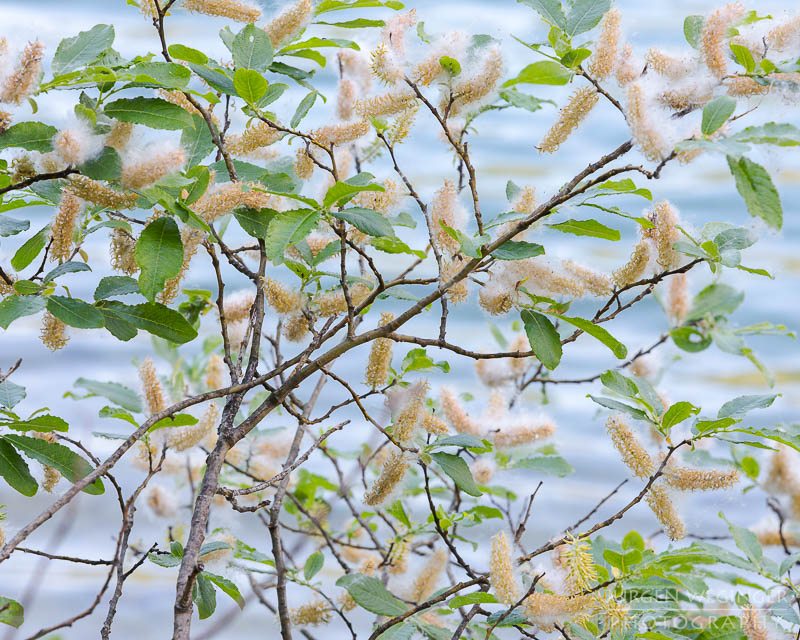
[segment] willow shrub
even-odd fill
[[[480,33],[427,33],[421,18],[394,0],[302,0],[263,22],[259,8],[234,0],[140,0],[139,9],[153,29],[139,56],[128,60],[114,49],[114,27],[100,24],[60,42],[46,71],[43,43],[3,43],[0,177],[2,254],[0,326],[38,315],[45,346],[67,350],[74,329],[107,332],[122,342],[151,333],[163,377],[139,337],[141,394],[116,382],[84,376],[51,392],[104,399],[97,439],[76,440],[67,423],[15,382],[16,346],[3,341],[1,475],[22,496],[54,491],[46,509],[27,524],[6,529],[0,562],[18,556],[25,540],[72,500],[119,502],[121,520],[92,524],[118,539],[95,603],[66,620],[25,620],[36,638],[108,607],[100,634],[109,638],[116,610],[125,606],[124,582],[146,562],[175,577],[174,639],[188,639],[195,611],[202,620],[214,614],[219,597],[244,605],[243,589],[285,639],[327,624],[338,637],[433,638],[546,637],[582,638],[764,638],[798,631],[795,537],[787,523],[800,515],[800,482],[792,470],[800,444],[797,426],[753,427],[749,413],[770,407],[776,395],[733,397],[720,407],[665,400],[645,356],[667,344],[684,353],[675,367],[690,369],[699,352],[714,348],[749,359],[767,375],[745,336],[786,332],[767,320],[741,327],[731,318],[746,296],[725,281],[729,270],[745,271],[751,287],[771,274],[741,259],[761,230],[782,228],[782,204],[768,171],[750,156],[759,147],[797,147],[800,131],[792,124],[760,121],[757,106],[790,97],[800,83],[800,17],[763,16],[736,3],[684,20],[685,50],[637,52],[625,42],[620,12],[606,0],[519,0],[546,25],[547,42],[501,42]],[[470,145],[486,112],[515,108],[552,122],[552,110],[542,108],[552,84],[575,87],[542,140],[530,140],[530,163],[543,162],[562,145],[594,108],[614,109],[630,135],[552,192],[508,181],[505,211],[486,206]],[[526,389],[600,381],[584,402],[607,414],[606,433],[638,488],[626,504],[611,492],[601,520],[593,503],[571,528],[542,539],[525,528],[537,514],[534,483],[549,473],[548,492],[573,470],[553,444],[572,430],[532,411]],[[673,498],[692,491],[751,490],[766,490],[781,527],[754,531],[731,521],[729,542],[683,541],[688,532]],[[658,185],[662,173],[686,171],[700,154],[727,170],[754,224],[743,228],[699,211],[704,227],[688,228]],[[565,234],[591,237],[598,248],[620,239],[622,226],[636,231],[629,259],[609,273],[549,254],[548,242]],[[426,161],[402,145],[423,121],[435,127],[455,166],[424,169],[450,175],[432,195],[411,181]],[[651,326],[651,341],[631,349],[615,336],[615,318],[659,298],[669,329]],[[558,374],[563,358],[596,340],[615,367],[573,381]],[[449,331],[469,304],[509,321],[464,345],[450,342]],[[221,61],[170,38],[170,21],[187,10],[205,39],[220,38],[228,52]],[[651,511],[662,537],[602,535],[633,508]],[[148,548],[130,544],[136,510],[151,510],[166,533]],[[472,360],[485,392],[448,388],[446,351],[459,366]],[[42,121],[37,104],[72,101],[75,113],[57,125]],[[23,607],[8,594],[0,610],[0,622],[23,625]],[[264,538],[239,540],[233,516],[263,525]],[[325,65],[339,76],[336,95],[316,89],[316,72]],[[338,361],[363,357],[363,379],[343,378]],[[211,274],[211,291],[183,287],[188,275]],[[113,473],[127,463],[138,481],[121,487]],[[117,439],[110,457],[95,457],[99,437]],[[432,334],[402,333],[420,315]],[[319,404],[323,385],[336,389],[336,402]],[[276,413],[287,430],[263,428]],[[53,210],[48,224],[26,211]],[[336,433],[372,433],[365,443]],[[84,247],[107,244],[109,259]],[[51,561],[92,562],[98,558],[57,557]],[[304,127],[309,111],[325,126]],[[230,24],[217,32],[210,15]]]

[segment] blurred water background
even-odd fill
[[[532,147],[554,120],[555,108],[549,104],[535,114],[512,109],[482,117],[472,144],[486,218],[506,210],[505,181],[534,185],[542,200],[587,164],[628,139],[620,114],[602,103],[557,155],[542,157]],[[109,453],[116,443],[92,437],[90,432],[114,430],[96,415],[102,399],[77,402],[61,396],[78,376],[139,386],[132,361],[154,350],[146,334],[124,344],[100,332],[74,332],[67,348],[52,355],[38,341],[38,321],[24,317],[0,336],[0,368],[22,357],[24,362],[12,380],[27,387],[28,397],[20,407],[22,414],[45,405],[71,422],[71,433],[99,452]],[[529,471],[503,475],[498,481],[526,495],[543,479],[525,539],[531,549],[583,514],[627,475],[604,436],[604,417],[584,395],[598,387],[550,387],[547,411],[560,427],[555,446],[577,471],[563,481]],[[784,229],[779,235],[758,227],[762,240],[745,254],[745,265],[768,269],[774,280],[727,270],[723,281],[747,289],[747,302],[733,318],[742,325],[766,320],[793,328],[800,326],[797,299],[800,269],[798,212],[800,169],[795,151],[760,151],[753,156],[773,172],[786,210]],[[116,26],[116,47],[124,57],[158,50],[156,33],[136,8],[117,1],[1,0],[0,32],[15,44],[39,37],[52,53],[60,39],[101,22]],[[90,606],[106,569],[53,561],[46,568],[33,556],[17,554],[0,567],[0,595],[28,600],[25,624],[18,633],[0,628],[0,638],[22,638]],[[442,0],[435,2],[411,1],[430,34],[455,29],[486,33],[501,40],[510,72],[535,60],[531,51],[512,41],[511,33],[528,41],[544,39],[544,28],[533,11],[510,0]],[[766,383],[749,362],[713,348],[692,357],[667,345],[658,359],[666,370],[660,386],[671,400],[688,400],[714,413],[721,403],[740,394],[766,392]],[[753,226],[721,156],[707,156],[684,169],[670,164],[660,181],[647,184],[657,199],[669,197],[692,228],[713,220]],[[111,557],[119,512],[112,491],[100,498],[82,495],[25,543],[66,555]],[[114,627],[114,638],[165,637],[170,633],[175,571],[147,563],[127,582]],[[618,0],[628,38],[642,52],[652,45],[683,49],[683,17],[714,8],[708,0]],[[758,490],[745,494],[735,491],[687,497],[681,507],[691,534],[725,534],[726,526],[716,515],[721,509],[736,523],[750,527],[764,510],[764,494]],[[770,410],[752,415],[761,424],[791,421],[796,417],[800,371],[796,342],[784,337],[756,337],[747,339],[777,379],[782,395]],[[400,163],[426,198],[453,172],[450,154],[439,143],[435,126],[423,117],[413,138],[399,153]],[[625,229],[622,241],[616,243],[547,234],[548,255],[575,255],[576,248],[587,264],[608,270],[625,261],[635,234],[634,224],[614,224]],[[633,352],[650,344],[668,325],[653,296],[607,326]],[[225,58],[227,53],[215,32],[226,23],[177,11],[168,19],[167,38]],[[448,337],[454,343],[480,349],[493,347],[488,318],[472,303],[451,311]],[[607,350],[589,338],[567,347],[559,377],[584,377],[615,365]],[[269,637],[278,628],[272,615],[252,601],[215,638]],[[26,501],[2,484],[0,504],[7,504],[6,530],[10,535],[54,499],[44,492]],[[212,526],[233,526],[240,538],[268,555],[267,533],[251,514],[239,517],[217,516]],[[41,98],[36,119],[56,124],[70,113],[75,95],[58,93]],[[164,538],[163,524],[140,508],[132,538],[142,549]],[[451,354],[431,354],[448,360],[453,368],[446,382],[460,391],[476,391],[474,368]],[[107,608],[105,598],[92,616],[53,636],[65,638],[96,637]],[[635,528],[647,536],[658,528],[647,507],[639,505],[614,532]],[[350,449],[371,435],[358,419],[332,441],[335,448]],[[362,380],[365,351],[349,354],[334,370],[350,381]],[[762,108],[759,121],[775,118],[799,124],[795,103]],[[403,330],[433,337],[438,326],[437,306]],[[185,286],[213,289],[211,268],[197,266]],[[219,593],[216,616],[194,626],[198,638],[234,605]],[[304,90],[291,89],[275,109],[288,120]],[[598,515],[608,515],[638,490],[637,483],[629,483]],[[96,233],[86,248],[94,260],[107,261],[107,248]],[[796,6],[792,0],[757,2],[759,11],[779,12]],[[533,88],[525,90],[561,102],[570,88]],[[331,65],[318,73],[328,97],[334,98],[335,79]],[[330,119],[333,102],[313,109],[306,125]],[[123,461],[116,472],[129,490],[139,476]],[[705,266],[690,276],[693,293],[711,280]],[[0,258],[5,264],[20,242],[11,237],[0,244]],[[541,400],[537,389],[523,396],[523,409],[537,411]],[[33,229],[43,226],[53,211],[30,209]],[[328,384],[319,405],[342,399],[340,388]],[[482,568],[489,550],[483,544],[473,556]],[[468,534],[484,542],[496,525]],[[629,211],[638,213],[644,201],[624,201]],[[397,263],[385,256],[378,262],[392,273]],[[509,336],[511,317],[495,323]],[[84,290],[72,289],[74,295],[90,297],[94,282]],[[399,344],[395,350],[395,365],[408,349]],[[381,307],[399,309],[404,303],[388,300]],[[283,3],[263,3],[267,15]],[[373,171],[380,179],[390,174],[385,168]],[[301,560],[312,550],[308,546],[296,554]],[[270,419],[268,426],[282,426],[280,417]],[[405,209],[420,220],[410,200]],[[404,231],[411,239],[422,230]],[[673,368],[674,359],[688,360]],[[479,395],[474,410],[486,399]]]

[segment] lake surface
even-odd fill
[[[656,199],[668,198],[680,209],[683,219],[696,230],[712,219],[756,227],[763,239],[745,254],[745,265],[768,269],[774,280],[726,270],[724,282],[747,289],[746,305],[733,317],[740,326],[764,320],[799,328],[800,242],[800,173],[796,151],[783,153],[759,152],[751,155],[773,172],[784,203],[785,229],[778,234],[752,224],[722,157],[702,157],[688,169],[669,164],[661,180],[647,184]],[[115,443],[93,437],[90,432],[114,430],[96,412],[104,403],[98,399],[77,403],[61,396],[78,376],[138,386],[133,360],[153,352],[147,336],[122,344],[102,332],[74,332],[67,348],[52,356],[38,341],[39,322],[29,318],[18,321],[0,336],[0,368],[22,356],[24,364],[12,380],[27,387],[28,398],[19,409],[31,411],[43,405],[70,420],[72,436],[79,436],[98,453],[110,453]],[[535,114],[510,109],[481,118],[472,146],[487,218],[505,210],[505,181],[535,185],[542,199],[582,168],[628,139],[620,115],[601,103],[582,128],[592,134],[574,136],[555,157],[541,157],[533,147],[555,118],[555,109],[548,105]],[[579,517],[627,475],[604,434],[604,417],[584,395],[600,387],[550,387],[548,411],[560,428],[555,440],[558,450],[578,471],[563,481],[531,472],[509,472],[498,481],[527,494],[543,479],[525,541],[532,548]],[[114,24],[117,35],[115,46],[126,57],[158,48],[152,28],[134,8],[118,2],[40,0],[36,2],[2,1],[2,35],[17,43],[39,36],[53,52],[60,38],[101,22]],[[722,402],[745,393],[766,393],[766,385],[748,361],[712,349],[693,357],[667,345],[658,358],[667,367],[660,387],[671,400],[689,400],[713,412]],[[529,41],[544,36],[540,21],[532,10],[513,2],[441,0],[437,2],[412,2],[429,33],[452,29],[478,30],[502,40],[509,71],[534,62],[533,53],[511,40],[511,33]],[[57,539],[57,554],[111,557],[118,510],[112,494],[102,497],[82,496],[27,541],[27,547],[50,549]],[[127,582],[114,627],[114,638],[166,637],[170,626],[175,572],[147,563]],[[31,600],[23,629],[0,637],[23,638],[89,605],[99,587],[103,570],[66,563],[51,563]],[[682,48],[682,18],[715,6],[706,0],[643,2],[619,0],[629,40],[640,50],[652,45]],[[755,337],[747,339],[778,380],[778,388],[783,394],[769,411],[755,413],[753,421],[764,425],[796,420],[800,374],[796,341],[781,337]],[[719,511],[743,526],[754,526],[753,515],[764,513],[764,495],[759,489],[744,495],[736,491],[686,497],[681,506],[690,533],[707,535],[727,532]],[[452,173],[450,155],[439,144],[436,129],[426,120],[398,154],[412,181],[426,198]],[[547,234],[548,255],[572,255],[578,246],[588,265],[610,270],[630,253],[634,230],[631,222],[618,244]],[[659,305],[652,297],[607,326],[633,352],[648,345],[668,326]],[[211,55],[225,57],[214,21],[197,20],[178,10],[169,22],[168,39],[204,49]],[[566,349],[559,377],[590,376],[616,364],[606,349],[584,337]],[[488,319],[473,303],[452,310],[448,338],[455,344],[491,349]],[[39,561],[19,553],[0,567],[0,594],[20,599]],[[7,505],[6,529],[10,534],[53,500],[42,492],[33,500],[21,500],[4,485],[0,487],[0,502]],[[252,604],[216,638],[244,638],[276,627],[272,615]],[[212,526],[231,526],[243,540],[268,554],[265,532],[252,515],[236,518],[221,514]],[[431,353],[450,362],[452,374],[430,380],[473,392],[477,385],[472,366],[449,353]],[[164,539],[163,524],[141,508],[132,537],[141,548]],[[659,527],[648,509],[641,504],[612,532],[615,536],[635,527],[647,536]],[[93,616],[58,634],[65,639],[95,637],[106,612],[105,599]],[[73,104],[56,96],[41,99],[39,119],[54,123],[67,116]],[[335,372],[349,380],[362,380],[365,353],[362,349],[337,364]],[[354,421],[331,445],[345,450],[372,435],[352,414]],[[437,309],[410,324],[403,332],[435,337],[438,326]],[[777,118],[798,124],[796,104],[762,108],[759,121]],[[598,515],[608,515],[639,489],[632,481]],[[479,568],[487,554],[485,543],[494,525],[468,533],[484,543],[474,557]],[[291,91],[280,100],[277,113],[291,114],[303,90]],[[208,621],[194,624],[197,637],[233,604],[220,594],[218,612]],[[185,286],[213,288],[211,271],[197,270]],[[571,89],[526,87],[529,92],[559,101]],[[704,266],[691,275],[691,288],[695,293],[712,280]],[[140,475],[123,462],[117,472],[129,491]],[[539,411],[540,394],[533,390],[523,396],[523,409]],[[307,125],[330,118],[330,106],[312,110]],[[95,241],[86,247],[92,257],[106,260],[106,245]],[[340,390],[329,383],[319,403],[341,400]],[[32,228],[43,225],[53,213],[43,208],[33,214]],[[776,12],[794,7],[791,1],[758,3]],[[0,245],[3,264],[17,245],[12,239]],[[513,317],[491,320],[508,334]],[[334,96],[332,73],[324,70],[329,96]],[[395,365],[408,349],[399,344],[395,349]],[[380,302],[382,308],[403,308],[397,301]],[[282,426],[282,417],[273,417],[264,426]],[[380,178],[389,175],[385,166],[371,170]],[[385,257],[378,263],[392,271],[392,261]],[[643,208],[638,202],[627,203],[632,213]],[[296,554],[302,559],[312,550],[308,546]],[[420,220],[410,201],[406,209]],[[676,358],[690,360],[670,367]],[[77,287],[74,295],[91,295]],[[380,413],[380,402],[370,405]]]

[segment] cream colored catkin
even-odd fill
[[[389,454],[379,476],[374,482],[365,495],[364,502],[371,506],[376,506],[382,504],[387,501],[404,478],[408,467],[408,460],[402,451],[397,450]]]
[[[365,373],[365,378],[366,384],[375,389],[386,384],[388,379],[392,356],[392,340],[388,338],[376,338],[372,343],[369,357]],[[378,326],[382,327],[394,320],[395,316],[392,312],[383,312]]]
[[[146,405],[149,415],[153,415],[161,412],[166,408],[166,403],[162,388],[152,359],[148,357],[140,364],[139,371],[139,375],[145,398]]]
[[[602,81],[609,77],[613,71],[617,60],[621,33],[621,12],[617,9],[612,7],[604,16],[601,22],[601,30],[594,53],[589,61],[588,72],[595,80]]]
[[[45,47],[39,40],[28,43],[23,51],[13,72],[5,79],[0,92],[0,102],[10,103],[18,106],[27,99],[34,91],[38,84],[42,69],[42,62]]]
[[[187,10],[212,16],[223,17],[240,22],[253,23],[260,19],[261,15],[261,11],[256,7],[247,3],[236,0],[183,0],[182,6]]]
[[[514,572],[511,554],[511,546],[504,530],[492,537],[490,557],[490,581],[494,594],[500,602],[508,606],[516,604],[520,597],[520,592]]]
[[[270,21],[264,28],[274,48],[278,47],[285,44],[294,38],[308,23],[312,17],[313,7],[311,0],[300,0],[286,9],[281,13]]]
[[[68,261],[71,257],[76,226],[83,208],[83,202],[69,190],[64,190],[55,215],[51,223],[50,229],[51,235],[50,260],[62,263]]]
[[[607,431],[624,464],[639,478],[648,479],[656,470],[655,462],[621,416],[611,415],[608,419],[606,425]]]
[[[566,105],[561,111],[558,119],[545,135],[539,145],[539,150],[544,153],[555,153],[569,136],[588,115],[600,97],[594,87],[588,86],[576,90],[570,97]]]
[[[448,554],[446,550],[442,549],[437,549],[430,557],[418,575],[412,586],[410,593],[410,599],[418,603],[427,600],[430,595],[434,592],[447,564]]]
[[[40,338],[43,345],[53,352],[62,349],[67,343],[69,339],[66,333],[66,325],[62,321],[51,314],[48,309],[43,316]]]

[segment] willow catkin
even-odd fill
[[[291,342],[300,342],[310,333],[310,325],[308,320],[302,312],[298,311],[287,315],[284,319],[281,332],[284,337]]]
[[[452,255],[458,252],[460,248],[460,242],[454,238],[443,228],[443,224],[455,230],[462,230],[465,224],[467,215],[465,210],[458,200],[458,191],[453,181],[447,178],[441,188],[436,191],[429,207],[432,227],[431,232],[434,240],[440,249]]]
[[[229,213],[238,207],[246,207],[254,209],[260,209],[274,205],[274,196],[252,188],[252,183],[228,182],[210,189],[198,200],[193,204],[193,210],[204,218],[209,223]]]
[[[287,314],[296,312],[300,310],[303,304],[303,296],[299,291],[288,288],[279,282],[270,278],[266,278],[263,286],[266,294],[266,303],[277,312],[281,314]]]
[[[176,451],[184,451],[198,445],[206,439],[210,433],[214,431],[219,413],[217,405],[212,402],[208,407],[206,411],[196,424],[179,427],[175,427],[168,430],[167,435],[167,446]]]
[[[670,540],[678,540],[684,538],[686,534],[685,526],[675,508],[668,492],[662,484],[654,484],[644,498],[648,505],[656,517],[662,525],[666,534]]]
[[[393,394],[399,401],[393,420],[393,429],[392,433],[395,440],[401,444],[405,444],[411,440],[417,428],[424,419],[424,405],[429,387],[427,380],[420,380],[404,389],[398,391]]]
[[[493,478],[497,468],[491,460],[486,460],[482,458],[479,458],[470,465],[470,472],[478,485],[488,485]]]
[[[441,434],[447,434],[449,430],[447,424],[441,419],[433,413],[425,410],[421,423],[423,428],[427,433],[443,435]]]
[[[225,371],[224,361],[221,355],[214,353],[209,358],[206,367],[205,384],[208,389],[213,390],[221,388],[225,385],[224,375]]]
[[[596,80],[605,80],[613,71],[617,60],[621,30],[621,12],[617,9],[612,7],[604,16],[601,23],[601,29],[594,54],[589,60],[588,71]]]
[[[451,427],[458,432],[479,436],[483,433],[482,427],[474,420],[469,415],[463,408],[452,391],[446,387],[442,387],[440,391],[439,402],[445,416]]]
[[[139,375],[145,398],[146,407],[150,416],[162,412],[166,407],[166,403],[160,382],[152,359],[148,357],[141,364],[139,368]]]
[[[82,164],[92,157],[96,156],[102,149],[102,138],[91,133],[86,125],[79,124],[63,129],[56,133],[52,141],[53,150],[58,159],[71,166],[77,166]]]
[[[655,47],[651,47],[645,57],[648,69],[653,71],[666,78],[673,80],[677,80],[686,77],[691,71],[691,66],[687,60],[682,58],[677,58],[666,53]]]
[[[52,493],[62,476],[62,474],[55,468],[46,464],[43,468],[44,475],[42,483],[42,488],[49,493]]]
[[[769,640],[770,635],[762,616],[761,612],[751,605],[747,605],[742,611],[740,620],[742,628],[748,640]]]
[[[451,89],[449,101],[451,101],[449,115],[454,116],[481,101],[493,92],[503,72],[503,60],[500,48],[492,47],[485,56],[478,72],[472,77],[454,83]],[[447,103],[443,102],[441,106],[444,112],[447,107]]]
[[[570,260],[564,260],[562,264],[566,271],[579,280],[584,286],[587,291],[596,296],[605,296],[611,293],[613,287],[611,278],[606,274],[598,272]]]
[[[303,29],[311,19],[313,10],[313,6],[311,0],[302,0],[289,7],[269,22],[264,28],[274,48],[278,47],[289,41]]]
[[[552,632],[555,628],[555,624],[562,624],[569,621],[576,622],[586,617],[594,607],[594,599],[589,596],[567,596],[553,593],[535,592],[523,602],[523,611],[534,620],[532,621],[545,632]]]
[[[418,112],[418,106],[415,105],[410,108],[400,113],[391,123],[385,133],[385,136],[390,145],[394,145],[401,144],[408,137],[415,122],[416,116]]]
[[[574,594],[589,590],[598,580],[598,575],[591,551],[591,546],[585,538],[578,538],[568,535],[566,543],[559,553],[562,565],[566,570],[568,582],[572,589]]]
[[[297,149],[294,165],[295,175],[302,180],[307,180],[313,176],[315,165],[313,160],[306,148],[301,146]]]
[[[299,626],[328,624],[332,618],[332,612],[329,604],[322,600],[317,600],[289,609],[289,616],[292,624]]]
[[[627,122],[633,138],[642,154],[650,161],[662,161],[670,151],[669,145],[657,127],[652,121],[648,112],[649,107],[646,103],[643,89],[637,82],[631,82],[628,87],[626,108],[625,113]]]
[[[498,449],[508,449],[527,445],[552,436],[555,432],[556,428],[554,424],[548,422],[544,422],[540,424],[524,423],[513,424],[506,426],[501,426],[500,429],[491,431],[489,435],[490,439]]]
[[[688,311],[689,306],[688,285],[688,276],[685,274],[676,274],[670,279],[667,302],[668,315],[675,326],[681,325]]]
[[[336,116],[341,120],[349,120],[353,118],[356,101],[357,90],[355,82],[349,78],[344,76],[339,78],[336,107]]]
[[[655,462],[626,423],[621,416],[611,415],[608,419],[606,425],[607,431],[624,464],[639,478],[647,479],[656,471]]]
[[[656,253],[656,261],[659,266],[666,270],[673,268],[680,259],[680,255],[672,247],[682,237],[677,227],[680,218],[675,208],[668,201],[661,201],[655,205],[650,212],[649,216],[654,225],[654,229],[648,231],[651,235]]]
[[[355,121],[357,122],[328,125],[314,130],[310,132],[310,136],[318,143],[327,147],[349,143],[362,137],[368,133],[370,129],[370,124],[365,121]]]
[[[112,231],[110,244],[111,266],[116,270],[130,276],[138,272],[139,267],[135,260],[134,255],[136,243],[136,239],[129,233],[125,230],[117,228]]]
[[[322,317],[327,317],[348,311],[347,301],[342,288],[325,292],[316,295],[313,300],[317,308],[318,314]],[[356,307],[364,302],[372,290],[364,283],[358,282],[349,287],[349,291],[352,304]]]
[[[115,120],[110,131],[105,140],[105,145],[115,149],[119,153],[125,149],[130,139],[134,127],[134,123]]]
[[[700,38],[699,49],[701,58],[711,73],[721,80],[727,74],[727,63],[728,51],[725,45],[727,38],[727,30],[734,22],[744,15],[745,7],[736,1],[718,9],[705,19]]]
[[[233,134],[226,137],[226,144],[228,149],[232,155],[238,156],[250,154],[261,148],[270,146],[277,142],[285,135],[262,120],[245,129],[241,134]]]
[[[40,333],[40,338],[43,345],[53,352],[63,348],[67,343],[69,339],[66,333],[66,325],[62,321],[51,314],[50,311],[45,311],[42,320],[42,325]]]
[[[743,76],[738,76],[728,79],[727,90],[728,95],[739,97],[750,97],[758,95],[763,95],[770,92],[770,84],[759,84],[754,78]]]
[[[70,259],[72,251],[74,234],[83,206],[82,201],[70,191],[64,190],[55,215],[50,226],[51,239],[50,254],[50,260],[62,263]]]
[[[637,243],[628,261],[621,267],[612,273],[612,279],[617,287],[625,287],[641,279],[647,267],[650,260],[650,250],[647,238],[641,238]]]
[[[120,192],[100,182],[82,175],[72,175],[66,188],[83,200],[95,205],[115,209],[126,209],[133,208],[139,198],[139,194],[128,192]]]
[[[389,454],[383,466],[380,474],[373,484],[365,494],[364,501],[367,505],[374,506],[380,505],[388,501],[396,489],[404,479],[408,466],[408,460],[402,451],[398,450]]]
[[[418,575],[412,586],[410,593],[410,599],[417,603],[425,601],[435,590],[438,583],[447,564],[448,554],[446,550],[442,549],[437,549],[430,557]]]
[[[706,470],[683,467],[673,464],[668,464],[664,472],[664,481],[671,487],[682,491],[709,490],[717,490],[730,488],[738,482],[740,478],[738,470]]]
[[[373,75],[379,79],[384,85],[394,85],[403,79],[403,67],[396,61],[395,57],[386,44],[382,43],[371,52],[370,57],[371,63],[370,67]]]
[[[231,294],[225,301],[223,306],[225,318],[228,323],[234,323],[249,319],[251,314],[251,310],[256,298],[254,292],[243,290]]]
[[[368,385],[374,389],[385,385],[388,379],[392,356],[392,350],[393,342],[388,338],[378,338],[372,341],[371,349],[365,373],[365,380]],[[395,314],[388,312],[381,313],[380,321],[378,326],[382,327],[394,320]]]
[[[12,114],[4,110],[0,109],[0,134],[4,133],[11,125],[13,118]]]
[[[514,572],[511,554],[511,546],[505,532],[501,531],[492,538],[490,557],[490,581],[494,594],[500,602],[508,606],[514,605],[520,598],[520,592]]]
[[[260,9],[247,3],[236,0],[183,0],[182,6],[192,12],[200,13],[212,16],[228,18],[235,21],[253,23],[260,19],[261,15]]]
[[[124,189],[139,189],[151,185],[170,173],[179,170],[186,160],[186,154],[182,148],[170,145],[156,150],[150,149],[138,151],[127,156],[122,167],[121,184]]]
[[[28,43],[19,58],[17,65],[12,74],[7,77],[0,92],[0,102],[9,103],[19,105],[31,95],[38,85],[42,70],[42,60],[44,56],[44,46],[39,40]]]
[[[373,118],[391,116],[415,107],[416,96],[408,90],[403,89],[394,91],[374,97],[360,99],[355,102],[354,107],[355,112],[363,119],[367,120]]]
[[[800,15],[797,15],[770,30],[765,39],[770,49],[778,51],[784,51],[796,46],[800,43]]]
[[[445,284],[454,278],[461,270],[466,265],[457,256],[452,259],[443,257],[441,265],[440,282]],[[447,298],[456,306],[467,299],[469,295],[469,282],[468,278],[463,278],[449,287],[446,292]]]
[[[178,507],[176,499],[173,493],[166,490],[160,485],[154,483],[148,489],[145,499],[146,505],[152,510],[153,514],[160,518],[169,519],[173,518],[177,514]]]
[[[598,100],[599,95],[594,87],[589,86],[580,88],[573,93],[565,106],[561,111],[558,119],[544,136],[538,147],[542,153],[554,153],[566,141],[569,136],[587,116]]]

